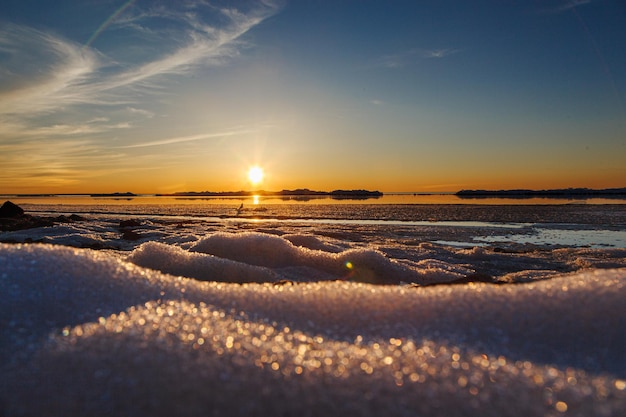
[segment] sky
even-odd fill
[[[626,3],[620,0],[367,1],[277,0],[250,1],[68,0],[3,0],[0,16],[0,194],[53,193],[219,191],[310,188],[315,190],[366,189],[393,192],[407,191],[442,192],[464,189],[558,188],[577,187],[605,188],[626,186]],[[263,168],[263,182],[252,185],[245,174],[252,165]]]

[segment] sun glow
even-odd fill
[[[258,166],[254,166],[249,168],[248,173],[248,179],[251,183],[253,185],[257,185],[261,183],[264,177],[264,173],[262,168]]]

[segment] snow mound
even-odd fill
[[[409,282],[425,284],[453,281],[470,274],[473,270],[434,260],[425,260],[418,262],[400,262],[386,257],[382,252],[372,249],[351,249],[336,253],[294,245],[288,238],[257,232],[244,232],[242,233],[215,233],[199,241],[190,248],[190,252],[198,252],[254,266],[272,268],[278,271],[282,268],[305,267],[311,270],[321,272],[297,278],[302,281],[310,281],[321,275],[334,279],[339,279],[380,284],[396,284],[400,282]],[[159,268],[159,258],[165,254],[154,255],[156,262],[152,263],[147,259],[142,262],[143,266],[170,272]],[[304,241],[311,246],[319,246],[314,239],[294,239],[300,242]],[[192,274],[184,276],[198,278]],[[221,280],[216,275],[215,280]]]
[[[221,258],[209,254],[195,253],[187,251],[178,247],[154,242],[147,242],[132,252],[127,260],[138,265],[158,270],[165,273],[184,276],[206,281],[245,282],[271,282],[281,280],[280,276],[267,268]]]

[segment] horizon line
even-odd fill
[[[626,187],[591,188],[585,187],[569,187],[567,188],[539,189],[513,188],[509,189],[462,189],[455,191],[427,191],[423,190],[411,191],[385,191],[361,189],[335,189],[330,191],[305,188],[285,189],[275,191],[262,189],[252,190],[212,191],[207,190],[197,191],[153,192],[146,192],[136,193],[129,191],[121,192],[117,191],[108,193],[102,192],[64,192],[60,193],[54,192],[14,193],[0,193],[0,196],[7,197],[11,196],[22,197],[69,196],[96,196],[129,197],[158,196],[168,197],[202,195],[210,197],[212,193],[216,197],[232,196],[277,195],[320,195],[337,193],[358,194],[365,195],[369,194],[392,195],[430,195],[479,194],[497,195],[495,194],[532,193],[570,192],[574,194],[579,193],[626,192]]]

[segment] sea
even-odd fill
[[[462,198],[452,194],[392,193],[381,197],[355,200],[297,196],[196,197],[180,196],[2,196],[23,208],[27,214],[54,219],[54,226],[0,232],[0,412],[4,416],[40,415],[273,415],[620,416],[626,411],[626,199]]]

